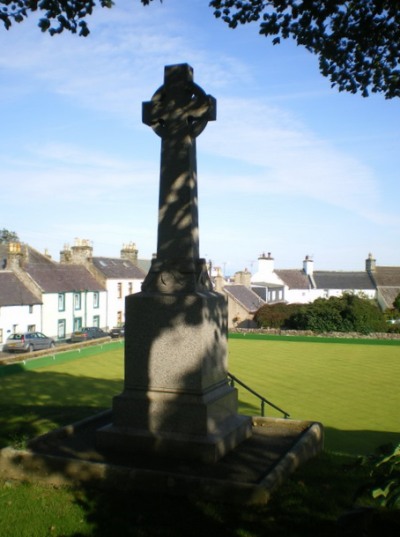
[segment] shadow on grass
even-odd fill
[[[338,526],[337,520],[340,515],[351,508],[355,492],[366,477],[361,470],[352,468],[350,456],[325,453],[308,463],[291,477],[276,493],[268,506],[239,508],[227,504],[158,494],[99,491],[87,485],[73,492],[71,498],[81,509],[90,532],[69,534],[69,537],[81,537],[89,535],[103,537],[119,535],[141,537],[167,537],[217,535],[221,537],[236,537],[240,535],[259,537],[266,535],[275,536],[296,536],[322,535],[326,537],[349,534]],[[112,397],[121,390],[122,381],[73,376],[65,373],[28,371],[23,375],[10,376],[2,382],[0,398],[0,441],[2,446],[12,443],[17,444],[53,428],[77,421],[111,406]],[[331,452],[361,453],[360,445],[366,453],[372,452],[377,446],[399,440],[400,434],[374,431],[342,431],[326,427],[326,448]],[[380,532],[381,537],[396,535],[399,527],[396,520],[389,520],[386,533]],[[260,415],[258,406],[246,405],[240,411],[252,415]],[[369,537],[377,535],[367,531],[362,534]],[[359,535],[352,528],[352,537]]]
[[[111,407],[112,397],[121,390],[122,381],[116,380],[109,380],[87,377],[81,377],[64,373],[41,371],[25,371],[24,374],[16,374],[0,380],[0,447],[24,443],[25,439],[31,438],[55,428],[74,422],[103,410]]]

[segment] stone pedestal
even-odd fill
[[[227,327],[226,304],[224,297],[217,293],[206,290],[201,292],[166,294],[142,292],[126,298],[125,358],[125,385],[123,393],[113,399],[113,424],[98,432],[98,439],[103,447],[126,451],[141,451],[182,458],[196,459],[206,462],[214,462],[251,434],[251,418],[237,415],[237,391],[227,383]]]

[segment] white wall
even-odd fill
[[[106,292],[99,292],[99,308],[94,308],[94,292],[90,291],[85,291],[81,293],[81,309],[75,309],[74,296],[74,292],[65,293],[65,307],[63,311],[59,311],[59,293],[51,293],[43,294],[43,332],[47,335],[56,339],[58,338],[58,328],[60,319],[65,321],[65,337],[69,337],[74,330],[74,322],[77,317],[82,318],[82,326],[94,326],[94,316],[100,316],[99,326],[104,329],[107,328],[107,299]]]
[[[2,341],[0,341],[0,350],[5,342],[8,336],[15,331],[18,332],[23,332],[27,331],[29,326],[35,326],[35,331],[43,331],[42,326],[42,305],[38,304],[32,306],[32,313],[30,313],[30,306],[26,305],[10,306],[5,306],[0,308],[0,328],[2,332]]]
[[[141,291],[141,285],[144,280],[135,280],[109,279],[106,283],[107,291],[108,295],[107,320],[109,328],[117,326],[119,317],[121,318],[121,322],[125,323],[125,298],[130,294],[134,294]],[[119,296],[119,284],[121,284],[121,296]],[[129,292],[132,287],[132,293]]]

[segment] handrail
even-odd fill
[[[265,415],[265,404],[266,404],[278,411],[282,413],[285,419],[289,418],[290,414],[274,404],[270,401],[248,386],[242,381],[232,374],[228,372],[228,377],[231,381],[230,383],[233,388],[235,382],[251,393],[258,398],[261,402],[261,416],[264,417]]]

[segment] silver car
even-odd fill
[[[38,332],[26,332],[24,333],[15,333],[9,336],[4,346],[3,347],[3,351],[8,352],[30,352],[43,349],[47,349],[51,348],[55,346],[55,341],[51,338],[46,336],[42,333]]]

